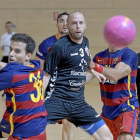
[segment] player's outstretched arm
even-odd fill
[[[45,94],[45,91],[48,85],[50,79],[50,75],[48,73],[44,72],[43,83],[43,89]]]
[[[94,76],[91,71],[89,67],[87,69],[86,78],[86,82],[84,83],[87,83],[91,81],[94,77]]]
[[[95,77],[100,81],[98,82],[100,82],[104,83],[106,79],[106,77],[102,74],[99,73],[92,69],[88,68],[87,70],[86,79],[86,83],[90,81]]]
[[[4,68],[7,64],[8,63],[0,62],[0,70]]]
[[[102,73],[106,78],[112,80],[113,81],[117,81],[122,78],[130,74],[131,72],[131,67],[123,62],[119,62],[114,68],[111,68],[103,67]],[[91,69],[95,69],[95,67],[94,62],[91,62],[89,66]],[[97,65],[100,67],[101,66],[102,67],[101,65]]]
[[[114,68],[110,68],[104,67],[102,73],[106,78],[114,81],[118,81],[118,80],[123,78],[124,77],[128,76],[131,72],[131,67],[123,62],[119,62]]]

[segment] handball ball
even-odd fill
[[[132,20],[125,16],[120,15],[116,15],[118,16],[115,16],[109,19],[105,25],[104,30],[104,35],[105,39],[110,46],[119,48],[124,47],[126,47],[131,44],[134,39],[135,39],[136,35],[136,28],[134,22]]]

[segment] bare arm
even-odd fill
[[[106,78],[114,81],[118,81],[118,80],[123,78],[124,77],[125,77],[131,73],[131,67],[128,65],[122,62],[120,62],[113,68],[108,68],[104,67],[103,70],[102,74],[103,72],[103,74]]]
[[[86,79],[86,83],[90,82],[94,77],[90,69],[91,68],[87,68]]]
[[[92,69],[88,68],[87,70],[86,79],[86,83],[90,81],[95,77],[100,81],[98,82],[100,82],[104,83],[106,79],[107,78],[103,76],[105,75],[99,73]]]
[[[39,57],[35,56],[35,60],[40,60],[41,64],[41,66],[42,68],[44,64],[44,60],[40,59]]]
[[[48,73],[44,72],[43,83],[43,89],[45,94],[45,91],[48,85],[50,79],[50,75]]]
[[[102,74],[108,79],[112,80],[113,81],[117,81],[122,78],[130,74],[131,72],[131,67],[123,62],[119,62],[114,68],[110,68],[104,67],[103,70]],[[94,62],[90,62],[90,68],[93,69],[95,67]]]

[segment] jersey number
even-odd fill
[[[80,52],[80,56],[83,57],[84,57],[84,51],[81,47],[79,50]]]
[[[43,90],[43,82],[39,79],[41,79],[40,75],[40,71],[38,71],[38,74],[36,78],[35,76],[32,72],[29,77],[29,82],[33,82],[33,78],[35,80],[34,85],[35,89],[36,87],[37,92],[37,96],[36,98],[34,94],[31,94],[30,96],[32,101],[35,102],[39,102],[40,98],[42,101],[44,99]]]

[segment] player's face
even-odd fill
[[[61,34],[68,34],[67,21],[68,16],[67,15],[63,15],[58,19],[58,23],[56,25],[58,29],[58,32]]]
[[[80,40],[83,36],[85,32],[86,28],[86,24],[84,16],[80,13],[77,12],[77,13],[72,14],[69,19],[68,23],[68,27],[69,33],[73,39],[78,40]]]
[[[30,61],[31,57],[31,54],[30,53],[26,54],[26,49],[25,51],[26,47],[26,44],[22,42],[20,42],[12,41],[11,43],[9,57],[9,62],[17,62],[23,64],[24,64]]]
[[[11,34],[13,31],[13,25],[10,23],[5,25],[7,26],[5,27],[7,32],[7,33]]]

